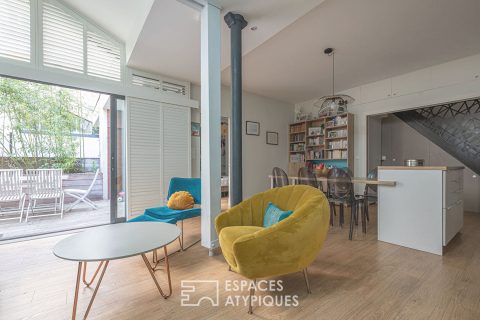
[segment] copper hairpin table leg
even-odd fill
[[[109,262],[108,260],[106,261],[102,261],[89,284],[85,280],[85,272],[83,278],[84,283],[88,285],[87,286],[93,282],[96,276],[102,265],[104,265],[98,281],[84,316],[83,319],[86,319],[95,299],[97,293]],[[76,284],[75,291],[73,306],[72,315],[72,320],[76,319],[78,296],[79,289],[82,270],[82,264],[84,264],[83,270],[86,271],[86,262],[79,262],[78,265]]]
[[[142,254],[142,257],[149,272],[151,276],[154,281],[157,288],[162,297],[166,299],[171,296],[172,292],[172,288],[171,281],[169,265],[167,249],[165,245],[164,248],[163,246],[164,250],[165,258],[164,256],[165,262],[167,275],[169,290],[168,294],[165,294],[161,288],[156,278],[155,273],[155,268],[151,266],[149,261],[145,254]]]
[[[92,284],[96,277],[98,273],[104,262],[105,261],[102,261],[97,268],[92,278],[88,283],[86,280],[86,274],[87,262],[83,262],[83,277],[82,279],[84,284],[88,287]]]
[[[78,298],[78,293],[80,284],[80,280],[82,271],[82,262],[78,262],[78,268],[76,282],[74,298],[72,316],[72,320],[75,320],[76,318],[76,313]]]

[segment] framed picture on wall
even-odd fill
[[[252,135],[259,136],[260,134],[260,122],[246,121],[246,134],[248,135]]]
[[[191,135],[197,137],[201,136],[200,135],[200,123],[196,122],[192,122],[191,125]]]
[[[278,145],[278,132],[271,132],[267,131],[266,134],[266,143],[270,145]]]

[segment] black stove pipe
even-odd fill
[[[242,179],[242,29],[246,27],[248,23],[242,15],[229,12],[223,17],[231,32],[231,81],[232,103],[232,138],[231,161],[231,173],[230,200],[232,207],[243,200],[243,195],[242,188],[243,184]]]

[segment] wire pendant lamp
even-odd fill
[[[324,51],[325,55],[332,56],[332,95],[327,95],[320,98],[313,105],[319,108],[318,116],[333,116],[339,114],[346,113],[348,105],[354,102],[354,98],[348,95],[340,94],[335,94],[335,62],[334,55],[335,57],[335,52],[333,48],[326,48]]]

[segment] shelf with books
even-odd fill
[[[340,115],[324,117],[317,119],[294,123],[289,126],[289,136],[290,146],[302,146],[304,149],[299,148],[289,151],[290,158],[289,169],[289,175],[297,175],[299,168],[306,166],[310,167],[322,163],[327,166],[333,166],[343,168],[348,168],[353,172],[353,133],[354,115],[345,113]]]

